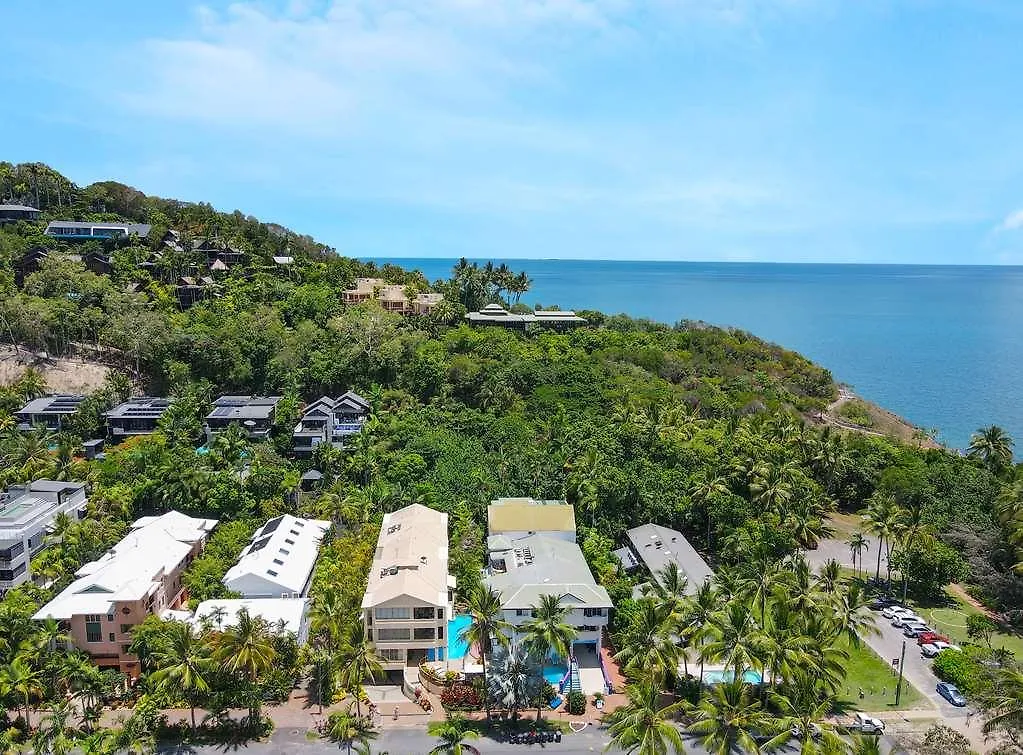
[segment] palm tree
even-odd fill
[[[853,583],[848,586],[846,590],[836,592],[831,602],[832,613],[830,618],[834,626],[834,639],[844,635],[853,647],[860,647],[861,637],[868,635],[876,635],[880,633],[876,625],[876,619],[874,614],[868,610],[868,597],[860,583]]]
[[[214,657],[229,673],[241,673],[249,685],[251,694],[249,709],[249,723],[254,724],[258,718],[260,709],[259,696],[255,689],[259,676],[271,667],[275,660],[277,654],[271,640],[266,622],[259,618],[253,618],[245,608],[238,611],[234,625],[216,636],[214,643]]]
[[[517,718],[518,712],[528,701],[536,699],[547,684],[542,674],[542,665],[522,644],[509,649],[499,644],[492,648],[488,695],[505,708],[511,711],[513,718]]]
[[[77,747],[81,750],[82,755],[113,755],[116,751],[116,741],[114,733],[108,729],[100,729],[82,738],[78,739],[76,743]]]
[[[860,575],[862,566],[862,555],[865,550],[869,551],[870,543],[862,531],[858,531],[851,536],[848,542],[852,557],[854,569],[858,577]],[[856,568],[858,563],[860,568]]]
[[[581,456],[565,465],[568,474],[566,479],[567,497],[570,503],[577,504],[583,509],[590,512],[591,528],[594,524],[596,511],[598,504],[598,484],[600,469],[602,462],[601,456],[595,449],[589,448]]]
[[[362,622],[355,622],[350,625],[343,652],[340,671],[340,684],[354,695],[356,704],[357,713],[361,718],[361,689],[366,680],[373,681],[378,675],[383,673],[382,660],[376,655],[373,645],[366,637]]]
[[[779,734],[787,740],[789,733],[794,734],[799,743],[801,755],[820,755],[845,751],[845,743],[838,733],[835,725],[826,720],[834,708],[834,699],[828,696],[821,699],[811,677],[801,677],[793,687],[793,691],[789,695],[772,694],[771,699],[772,705],[779,713],[778,727],[783,733]]]
[[[711,537],[712,519],[710,505],[714,499],[730,492],[726,478],[719,476],[706,475],[696,478],[689,492],[690,498],[699,503],[703,511],[706,522],[706,544],[709,548],[711,544]]]
[[[714,634],[712,640],[707,643],[703,649],[703,653],[706,658],[719,659],[724,661],[725,668],[732,670],[736,679],[741,679],[744,671],[748,669],[761,658],[761,638],[757,627],[750,622],[751,613],[743,603],[737,600],[726,605],[724,610],[712,616],[710,625]]]
[[[626,638],[615,658],[627,675],[636,676],[649,675],[659,685],[677,673],[680,652],[671,635],[674,616],[669,605],[657,602],[648,596],[639,600],[637,610],[626,632]]]
[[[15,389],[22,397],[26,401],[41,397],[47,393],[48,387],[44,374],[36,368],[29,365],[15,383]]]
[[[153,653],[153,659],[158,670],[151,674],[150,678],[159,688],[180,695],[189,702],[192,730],[196,730],[195,708],[198,696],[210,691],[208,676],[213,672],[214,662],[210,655],[209,649],[200,637],[196,635],[191,624],[184,622],[170,622],[165,629],[164,640]]]
[[[33,740],[33,746],[36,752],[47,753],[51,755],[68,755],[75,745],[71,735],[70,719],[73,712],[70,702],[64,699],[58,703],[52,704],[43,719]]]
[[[552,655],[566,660],[570,654],[572,643],[577,635],[576,629],[567,623],[566,618],[571,606],[561,604],[561,596],[549,594],[541,596],[539,605],[531,605],[532,618],[521,625],[521,629],[526,635],[524,642],[527,649],[538,658],[542,675],[542,666]],[[538,702],[537,718],[538,722],[541,714],[541,708]]]
[[[338,744],[339,749],[346,747],[349,755],[353,752],[353,748],[359,752],[369,753],[369,744],[377,735],[365,718],[358,716],[352,716],[348,713],[339,711],[330,714],[327,721],[326,734],[330,739]]]
[[[490,642],[494,641],[506,647],[510,644],[509,635],[513,630],[512,624],[504,620],[500,594],[492,588],[481,585],[469,595],[463,611],[470,616],[470,623],[460,631],[458,640],[470,647],[477,645],[480,650],[480,659],[483,671],[484,690],[489,690],[487,674],[486,655]],[[489,719],[490,701],[489,694],[484,693],[484,704]]]
[[[737,674],[735,681],[715,685],[708,694],[703,697],[698,705],[690,707],[695,721],[686,728],[686,733],[699,737],[702,746],[712,755],[737,755],[741,753],[758,753],[762,750],[753,737],[768,733],[773,733],[780,727],[772,717],[763,710],[750,685],[745,683]],[[784,736],[789,737],[786,730]]]
[[[1020,731],[1023,727],[1023,669],[1016,667],[1006,667],[997,672],[992,690],[984,702],[986,713],[984,733],[989,734],[999,730]]]
[[[16,656],[4,670],[2,680],[2,688],[8,693],[19,697],[24,700],[25,725],[30,725],[30,699],[34,696],[39,696],[43,693],[42,672],[32,667],[23,656]]]
[[[615,747],[627,753],[638,755],[666,755],[670,753],[681,755],[685,752],[682,734],[672,721],[684,703],[677,702],[664,706],[660,705],[660,686],[649,677],[627,686],[625,692],[628,702],[606,717],[606,721],[611,738],[607,748]]]
[[[480,736],[476,731],[467,727],[464,717],[451,716],[446,721],[431,723],[428,728],[429,735],[440,738],[441,743],[430,751],[431,755],[462,755],[467,750],[477,752],[475,748],[464,743],[466,739],[475,739]]]
[[[971,437],[967,455],[970,458],[977,459],[984,463],[993,473],[998,474],[1012,465],[1014,440],[1002,428],[993,425],[988,427],[978,429]]]
[[[894,537],[898,526],[898,509],[894,496],[887,492],[878,490],[871,497],[864,516],[863,525],[868,532],[878,537],[879,541],[875,579],[879,580],[882,548],[887,542],[889,555],[891,548],[891,541]]]
[[[880,743],[880,737],[869,735],[857,734],[852,737],[849,750],[849,755],[882,755]]]

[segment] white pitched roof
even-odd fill
[[[136,521],[127,535],[100,558],[84,565],[76,573],[77,579],[34,615],[34,619],[54,618],[66,620],[77,614],[107,614],[116,600],[139,600],[157,588],[163,574],[175,568],[187,555],[195,543],[206,536],[218,524],[217,520],[193,518],[172,510],[158,517],[144,517]]]
[[[226,573],[223,582],[229,589],[245,594],[244,586],[246,582],[260,581],[270,587],[269,591],[276,596],[282,593],[303,593],[315,564],[321,539],[330,526],[328,521],[301,519],[288,514],[270,520],[254,534],[250,544],[243,550],[238,562]],[[267,592],[260,589],[260,594]]]
[[[261,599],[241,599],[207,600],[199,604],[191,620],[197,627],[202,625],[203,617],[210,617],[210,625],[216,629],[227,628],[236,625],[238,613],[244,608],[248,610],[250,616],[262,618],[274,630],[283,623],[284,630],[295,634],[300,643],[304,642],[309,602],[306,598],[282,598],[270,599]],[[216,621],[215,612],[221,608],[224,613],[221,622]]]
[[[419,504],[413,504],[384,516],[375,554],[370,570],[367,589],[362,604],[363,609],[378,606],[401,596],[408,596],[433,605],[446,605],[449,584],[448,565],[448,515]]]

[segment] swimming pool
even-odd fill
[[[545,665],[543,669],[543,677],[551,684],[557,687],[564,677],[567,672],[567,669],[563,667],[554,665]]]
[[[449,660],[456,660],[464,658],[468,652],[468,645],[460,639],[460,635],[463,630],[471,624],[471,616],[467,615],[456,615],[448,621],[447,629],[448,635],[447,656]]]
[[[703,683],[709,685],[714,685],[722,683],[731,682],[734,677],[734,672],[721,670],[706,670],[703,674]],[[743,673],[743,681],[752,684],[760,684],[762,681],[761,673],[750,670]]]

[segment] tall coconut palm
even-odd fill
[[[500,594],[492,588],[481,586],[469,594],[464,611],[470,618],[469,624],[461,630],[457,639],[469,647],[478,646],[480,651],[480,659],[483,671],[484,690],[489,690],[486,657],[491,641],[507,647],[510,643],[509,636],[513,630],[512,624],[504,620]],[[490,696],[484,693],[484,704],[489,719],[490,710]]]
[[[870,635],[876,635],[880,633],[876,625],[875,615],[868,608],[869,599],[861,585],[857,583],[852,583],[844,590],[837,591],[831,601],[831,614],[830,619],[833,623],[835,639],[843,635],[853,647],[859,647],[863,636]]]
[[[734,601],[725,606],[724,610],[711,617],[713,637],[703,648],[704,657],[723,661],[726,669],[731,669],[736,679],[741,679],[744,672],[761,659],[761,637],[758,624],[750,621],[751,613],[740,601]]]
[[[850,537],[847,543],[849,546],[853,562],[853,566],[856,571],[857,576],[861,575],[862,565],[862,556],[865,551],[869,551],[870,543],[862,531],[858,531]]]
[[[1012,466],[1014,440],[1002,428],[993,425],[988,427],[978,429],[971,437],[967,452],[968,457],[980,460],[994,473],[998,474]]]
[[[477,751],[472,747],[466,744],[465,740],[478,738],[479,734],[474,730],[469,728],[462,717],[453,716],[442,722],[436,722],[430,725],[428,729],[429,734],[440,739],[440,743],[430,751],[431,755],[462,755],[466,750]]]
[[[521,626],[526,635],[524,645],[540,660],[541,672],[543,663],[553,655],[565,660],[569,657],[572,643],[577,635],[577,630],[565,621],[571,606],[561,604],[561,596],[549,594],[541,595],[540,604],[531,606],[533,617]],[[537,721],[540,717],[541,709],[538,704],[537,713]]]
[[[1023,671],[1018,667],[1006,667],[997,672],[992,689],[984,701],[985,714],[984,731],[986,735],[1002,730],[1023,731]]]
[[[660,686],[650,678],[644,678],[627,686],[625,692],[628,702],[607,716],[606,722],[611,739],[607,749],[615,747],[627,753],[638,755],[681,755],[686,752],[682,735],[673,721],[684,704],[677,702],[662,707]]]
[[[234,625],[214,638],[214,658],[229,673],[240,673],[249,685],[250,691],[254,693],[259,676],[273,665],[277,654],[270,637],[269,629],[265,621],[257,617],[252,617],[244,607],[237,613]],[[257,721],[260,713],[260,703],[258,694],[251,694],[249,709],[249,721],[251,725]]]
[[[706,525],[706,545],[710,548],[713,518],[711,512],[711,504],[717,498],[730,492],[726,478],[719,475],[701,475],[694,480],[689,491],[690,498],[699,505],[703,512]]]
[[[8,666],[4,668],[0,677],[0,683],[7,694],[14,696],[24,702],[25,723],[30,726],[30,698],[43,695],[42,671],[32,667],[23,656],[16,656]]]
[[[672,637],[672,631],[675,625],[674,616],[669,605],[647,596],[639,600],[637,610],[625,632],[625,638],[615,658],[627,675],[637,677],[649,675],[659,686],[676,674],[679,661],[679,649]]]
[[[361,718],[361,694],[362,686],[367,680],[374,681],[377,676],[383,673],[382,661],[376,654],[372,643],[367,639],[361,622],[356,622],[350,625],[344,645],[339,676],[340,684],[355,696],[357,713]]]
[[[698,737],[702,746],[712,755],[737,755],[741,753],[758,753],[763,750],[754,737],[768,733],[775,733],[781,728],[776,720],[763,709],[750,686],[737,677],[734,681],[716,685],[690,711],[694,720],[685,730],[689,734]],[[788,731],[783,734],[788,739]]]
[[[330,740],[338,744],[339,749],[346,748],[349,755],[354,751],[368,754],[370,742],[377,736],[377,732],[373,729],[366,719],[360,716],[352,716],[348,713],[339,711],[329,714],[325,731]]]
[[[567,473],[566,482],[566,490],[568,501],[589,512],[591,528],[595,522],[595,516],[599,501],[598,492],[600,469],[603,462],[599,453],[591,447],[578,457],[565,465]]]
[[[877,566],[875,578],[879,581],[881,557],[884,546],[888,546],[887,550],[890,555],[891,543],[897,531],[899,512],[894,496],[885,491],[877,490],[872,496],[867,506],[863,521],[863,525],[866,531],[878,537],[878,543]]]
[[[845,751],[846,744],[838,732],[836,725],[827,720],[835,708],[835,700],[829,696],[821,697],[813,682],[812,678],[804,676],[791,685],[791,689],[786,694],[772,693],[771,704],[779,715],[778,728],[784,733],[779,735],[787,740],[790,733],[794,734],[800,748],[800,755],[828,755]]]
[[[209,648],[200,636],[196,634],[191,624],[186,622],[172,622],[167,625],[164,635],[164,640],[153,653],[153,660],[158,670],[150,674],[150,678],[160,689],[179,695],[189,703],[192,729],[196,730],[195,708],[198,699],[210,690],[209,678],[215,667]]]

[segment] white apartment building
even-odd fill
[[[12,486],[0,495],[0,597],[10,589],[31,579],[30,560],[46,548],[46,536],[55,518],[63,512],[77,521],[85,516],[87,501],[84,483],[44,480],[38,480],[24,485]]]
[[[384,516],[362,606],[365,630],[388,671],[399,671],[407,667],[415,667],[427,660],[443,662],[447,660],[448,637],[447,626],[452,615],[455,580],[448,572],[448,515],[418,504],[414,504]]]
[[[300,598],[307,594],[322,538],[331,525],[328,521],[303,519],[290,515],[283,515],[270,520],[254,534],[250,543],[242,552],[238,561],[224,576],[223,585],[245,598]]]

